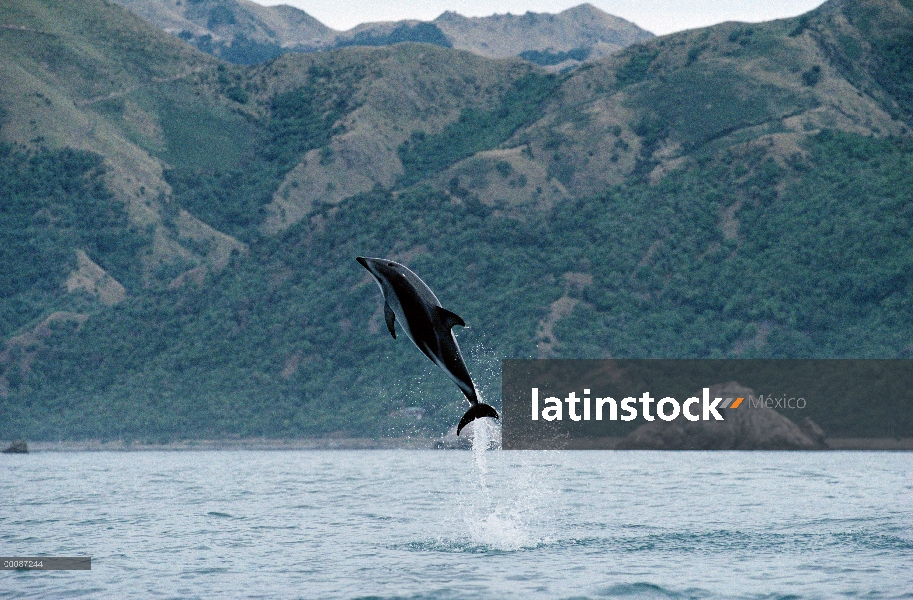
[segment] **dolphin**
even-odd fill
[[[466,326],[461,317],[443,307],[433,292],[415,273],[405,266],[388,259],[357,257],[357,261],[369,271],[380,287],[384,300],[384,317],[391,335],[396,338],[394,322],[398,321],[405,334],[423,353],[452,379],[463,393],[471,405],[460,421],[457,430],[457,436],[464,426],[478,418],[485,417],[500,418],[494,408],[479,401],[475,386],[467,369],[452,330],[453,325]]]

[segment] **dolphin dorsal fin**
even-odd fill
[[[395,314],[386,301],[384,304],[384,315],[386,324],[394,340],[396,336],[394,325],[395,319]]]
[[[454,325],[458,325],[462,327],[466,326],[462,318],[454,313],[442,307],[437,307],[438,317],[440,321],[444,324],[447,330],[451,329]]]

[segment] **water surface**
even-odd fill
[[[0,457],[0,555],[91,555],[91,572],[0,572],[3,597],[306,598],[759,598],[913,598],[913,462],[909,453],[849,452],[673,452],[341,451],[50,452]]]

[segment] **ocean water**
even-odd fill
[[[0,571],[0,598],[690,598],[913,598],[913,455],[906,453],[852,452],[639,452],[602,451],[530,452],[484,451],[479,443],[473,451],[288,451],[52,452],[0,457],[0,555],[90,555],[92,571]]]

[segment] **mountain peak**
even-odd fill
[[[589,3],[583,3],[567,9],[558,14],[588,15],[607,15],[609,14]]]
[[[263,7],[247,0],[195,0],[176,4],[171,0],[114,0],[156,26],[208,52],[231,62],[249,64],[263,62],[284,53],[317,51],[352,45],[381,46],[405,42],[424,42],[468,51],[491,58],[522,57],[544,66],[560,69],[608,55],[632,44],[651,38],[652,34],[623,19],[607,14],[591,4],[585,3],[558,13],[497,14],[484,17],[467,17],[448,10],[430,22],[411,20],[362,24],[344,32],[335,31],[302,11],[286,5]]]
[[[484,17],[467,17],[451,11],[445,12],[432,22],[453,42],[453,47],[496,58],[519,56],[545,66],[563,67],[605,56],[632,44],[652,38],[653,34],[627,21],[604,12],[590,4],[584,3],[556,14],[527,12],[521,15],[497,14]]]

